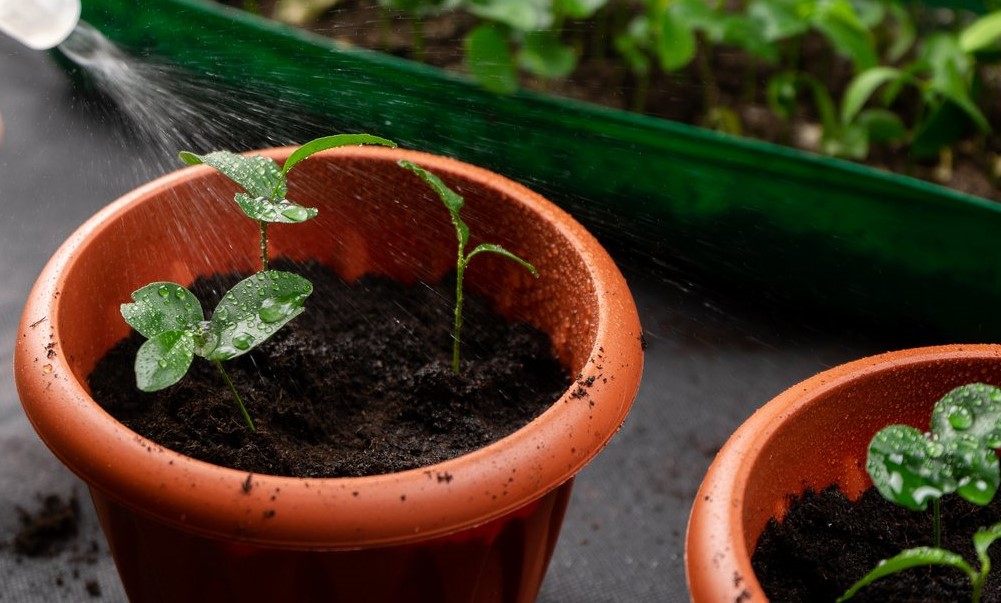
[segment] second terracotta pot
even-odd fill
[[[927,430],[932,405],[953,387],[977,381],[1001,386],[1001,347],[994,345],[955,345],[904,350],[858,360],[825,371],[786,390],[754,413],[729,439],[711,465],[694,501],[686,538],[685,566],[691,599],[697,603],[732,601],[763,603],[768,600],[750,566],[754,548],[770,517],[782,518],[792,498],[811,488],[818,491],[836,483],[853,500],[872,484],[864,468],[870,439],[881,429],[897,422]]]
[[[528,321],[549,335],[567,371],[590,384],[586,397],[575,396],[576,383],[542,415],[524,428],[480,450],[434,466],[393,474],[347,479],[305,479],[249,474],[196,461],[146,440],[111,418],[89,395],[86,378],[102,355],[129,332],[118,310],[134,289],[158,279],[188,284],[198,275],[256,268],[257,225],[243,217],[231,199],[236,186],[208,167],[188,168],[162,178],[123,197],[90,219],[60,248],[37,281],[25,309],[15,352],[16,383],[26,414],[48,447],[88,484],[127,593],[133,601],[530,601],[535,598],[557,539],[574,475],[597,454],[621,425],[637,391],[642,367],[641,334],[635,307],[623,277],[598,243],[564,212],[522,186],[487,171],[445,158],[385,148],[351,148],[325,152],[298,165],[289,180],[289,199],[321,209],[318,219],[291,228],[271,228],[272,257],[321,260],[348,279],[375,272],[405,282],[441,280],[455,265],[454,231],[441,201],[396,160],[407,159],[435,172],[467,199],[464,218],[474,232],[534,262],[542,277],[537,280],[504,258],[484,259],[467,275],[467,287],[490,300],[505,318]],[[281,163],[291,149],[266,151]]]

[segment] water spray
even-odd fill
[[[33,49],[44,50],[54,48],[65,40],[74,30],[79,22],[81,9],[80,0],[0,0],[0,32],[6,34]]]

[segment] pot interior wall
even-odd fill
[[[81,383],[102,355],[129,332],[118,310],[134,290],[152,281],[169,280],[188,285],[198,275],[231,270],[251,271],[259,268],[258,228],[231,200],[238,188],[213,170],[206,168],[182,172],[134,193],[145,201],[129,208],[114,205],[115,218],[101,225],[97,236],[79,251],[63,277],[60,307],[85,308],[68,315],[54,316],[61,334],[61,347]],[[406,282],[437,282],[451,273],[456,263],[456,234],[443,203],[416,176],[396,165],[397,155],[370,156],[364,149],[326,153],[298,164],[290,175],[288,199],[319,209],[318,218],[299,225],[272,225],[269,229],[271,256],[303,261],[316,258],[350,280],[371,272]],[[591,275],[580,259],[558,250],[569,234],[539,220],[516,226],[516,222],[530,211],[506,191],[514,184],[481,171],[468,178],[456,171],[452,162],[418,154],[405,156],[436,173],[467,199],[463,215],[473,234],[467,251],[481,241],[500,244],[534,264],[542,275],[538,280],[511,260],[483,253],[471,263],[467,273],[468,290],[489,298],[500,313],[513,320],[526,320],[550,335],[560,360],[575,374],[586,363],[596,336],[597,301]]]
[[[865,379],[834,381],[809,409],[797,404],[791,409],[788,420],[777,427],[747,475],[748,486],[743,506],[743,522],[747,556],[751,555],[759,537],[771,517],[783,518],[792,497],[809,488],[820,490],[836,482],[853,500],[872,484],[864,468],[868,445],[875,433],[889,424],[907,424],[923,430],[928,429],[931,408],[940,397],[953,388],[970,382],[984,382],[1001,386],[1001,358],[956,358],[873,369]]]

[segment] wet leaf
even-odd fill
[[[149,392],[161,390],[174,384],[185,375],[193,359],[194,340],[190,332],[178,330],[164,332],[144,342],[137,353],[134,367],[137,385],[143,391]]]
[[[213,360],[227,360],[246,353],[267,339],[286,323],[303,312],[306,299],[312,292],[312,284],[306,279],[293,273],[278,271],[263,271],[244,279],[227,292],[216,308],[210,320],[210,330],[218,339],[218,343],[206,358]]]
[[[942,460],[943,451],[922,432],[910,426],[892,425],[877,433],[870,444],[867,462],[867,470],[875,486],[884,497],[891,501],[913,510],[925,510],[929,501],[955,491],[959,484],[950,466]]]
[[[1001,434],[1001,388],[981,383],[974,383],[958,387],[948,392],[935,404],[931,416],[931,430],[943,443],[947,443],[961,436],[973,437],[985,449],[998,448],[997,444],[991,447],[990,443],[997,443]]]
[[[179,155],[182,161],[190,165],[204,163],[218,170],[247,191],[253,197],[282,198],[288,193],[283,172],[273,160],[258,155],[247,156],[226,151],[218,151],[203,155],[182,151]]]
[[[122,304],[120,310],[127,323],[146,338],[151,338],[165,332],[184,330],[204,319],[201,305],[192,293],[182,286],[172,282],[154,282],[135,291],[131,295],[133,302]]]
[[[468,34],[464,42],[466,64],[471,75],[486,89],[497,94],[512,94],[518,89],[517,73],[509,44],[498,25],[484,24],[477,27]]]
[[[235,200],[246,215],[251,218],[259,221],[271,223],[300,223],[313,218],[318,214],[318,210],[314,208],[307,208],[294,203],[283,198],[275,200],[264,197],[252,197],[245,193],[239,193],[235,195]]]

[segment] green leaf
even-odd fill
[[[273,223],[300,223],[313,218],[318,214],[318,210],[314,208],[307,208],[282,198],[275,200],[264,197],[253,197],[244,193],[238,193],[235,197],[236,202],[247,216],[258,221]]]
[[[193,325],[203,320],[204,316],[199,302],[192,293],[180,285],[168,282],[154,282],[134,291],[131,295],[133,302],[121,304],[121,314],[129,325],[149,340],[163,333],[188,329]]]
[[[870,142],[875,143],[901,142],[907,137],[907,129],[900,116],[893,112],[885,109],[867,109],[859,113],[855,121],[857,125],[865,128]]]
[[[853,78],[847,87],[842,98],[841,114],[840,119],[842,124],[848,124],[852,122],[878,88],[886,83],[904,77],[903,73],[898,69],[891,67],[873,67],[862,72]]]
[[[459,242],[460,255],[468,242],[469,236],[469,228],[460,217],[460,213],[464,205],[464,198],[450,188],[435,174],[409,161],[401,160],[398,164],[414,173],[424,181],[439,197],[449,212],[452,221],[456,229]]]
[[[836,601],[840,603],[853,597],[862,588],[882,578],[910,568],[936,565],[953,567],[962,571],[972,580],[977,579],[977,574],[967,562],[958,555],[943,549],[927,547],[920,547],[905,550],[893,557],[880,562],[876,567],[853,585]]]
[[[573,48],[563,44],[556,33],[552,31],[537,31],[528,33],[524,36],[519,54],[519,63],[526,71],[544,78],[552,79],[564,77],[573,72],[577,63],[577,57]]]
[[[679,70],[689,64],[696,55],[697,44],[694,32],[681,20],[676,17],[669,11],[665,11],[660,17],[656,49],[661,67],[668,72]]]
[[[796,108],[797,93],[796,80],[796,73],[789,71],[783,71],[769,79],[766,91],[769,108],[777,115],[783,119],[790,120]]]
[[[287,159],[282,169],[282,174],[287,174],[298,163],[316,153],[333,148],[344,146],[379,145],[396,148],[396,142],[380,137],[366,134],[340,134],[314,139],[304,144],[294,151]]]
[[[849,0],[832,0],[828,2],[819,3],[811,21],[815,29],[819,31],[830,41],[836,52],[850,59],[858,70],[871,68],[879,62],[872,34],[858,18]]]
[[[501,246],[496,244],[483,243],[474,248],[465,258],[465,262],[467,265],[473,256],[486,252],[497,254],[512,260],[519,264],[530,271],[532,275],[538,278],[539,274],[534,266]]]
[[[285,324],[302,312],[305,301],[312,292],[312,284],[304,278],[293,273],[277,271],[262,271],[241,281],[225,294],[210,318],[210,329],[218,339],[218,344],[206,357],[210,360],[225,360],[242,355],[263,342]]]
[[[226,151],[218,151],[203,155],[197,155],[183,150],[178,156],[189,165],[204,163],[218,170],[242,187],[253,197],[261,197],[274,198],[284,197],[287,193],[283,172],[273,160],[258,155],[252,156],[247,156]]]
[[[866,467],[874,485],[885,498],[912,510],[925,510],[929,500],[939,498],[956,490],[958,484],[950,466],[943,461],[944,447],[929,440],[921,431],[909,426],[891,425],[877,433],[870,444]]]
[[[190,333],[179,330],[163,332],[145,341],[137,353],[134,366],[137,385],[140,390],[148,392],[157,391],[173,385],[187,373],[193,359],[194,339]]]
[[[469,0],[465,6],[473,14],[482,19],[498,22],[523,32],[545,29],[553,25],[553,14],[551,8],[551,0]]]
[[[589,18],[593,15],[601,8],[608,4],[608,0],[554,0],[554,5],[560,13],[568,16],[574,19],[585,19]]]
[[[974,547],[979,561],[982,567],[981,574],[986,574],[985,569],[989,569],[990,561],[988,550],[991,545],[999,538],[1001,538],[1001,522],[988,528],[981,528],[974,534],[973,539]]]
[[[959,45],[963,52],[970,54],[980,51],[995,43],[1001,36],[1001,11],[997,11],[980,18],[962,31],[959,36]]]
[[[895,25],[890,46],[886,50],[887,59],[892,62],[897,61],[904,57],[914,44],[917,38],[917,29],[913,19],[904,7],[896,3],[890,3],[889,9],[893,17]]]
[[[931,414],[931,430],[941,442],[946,443],[965,437],[972,437],[979,446],[991,450],[1001,448],[1001,388],[983,383],[972,383],[955,388],[944,395],[935,405]]]
[[[748,17],[759,25],[760,30],[765,38],[773,42],[802,35],[809,29],[808,23],[798,15],[791,3],[772,0],[755,0],[747,9]]]
[[[869,153],[870,140],[867,128],[859,124],[844,125],[836,124],[832,127],[824,130],[821,142],[822,151],[832,156],[848,158],[859,160],[864,159]]]
[[[614,42],[615,48],[624,59],[634,73],[645,76],[650,70],[651,62],[646,53],[650,39],[649,22],[646,16],[639,16],[632,20],[624,33],[615,37]]]
[[[496,25],[484,24],[477,27],[468,34],[465,40],[465,59],[469,72],[485,89],[498,94],[512,94],[518,89],[517,74],[507,39]]]

